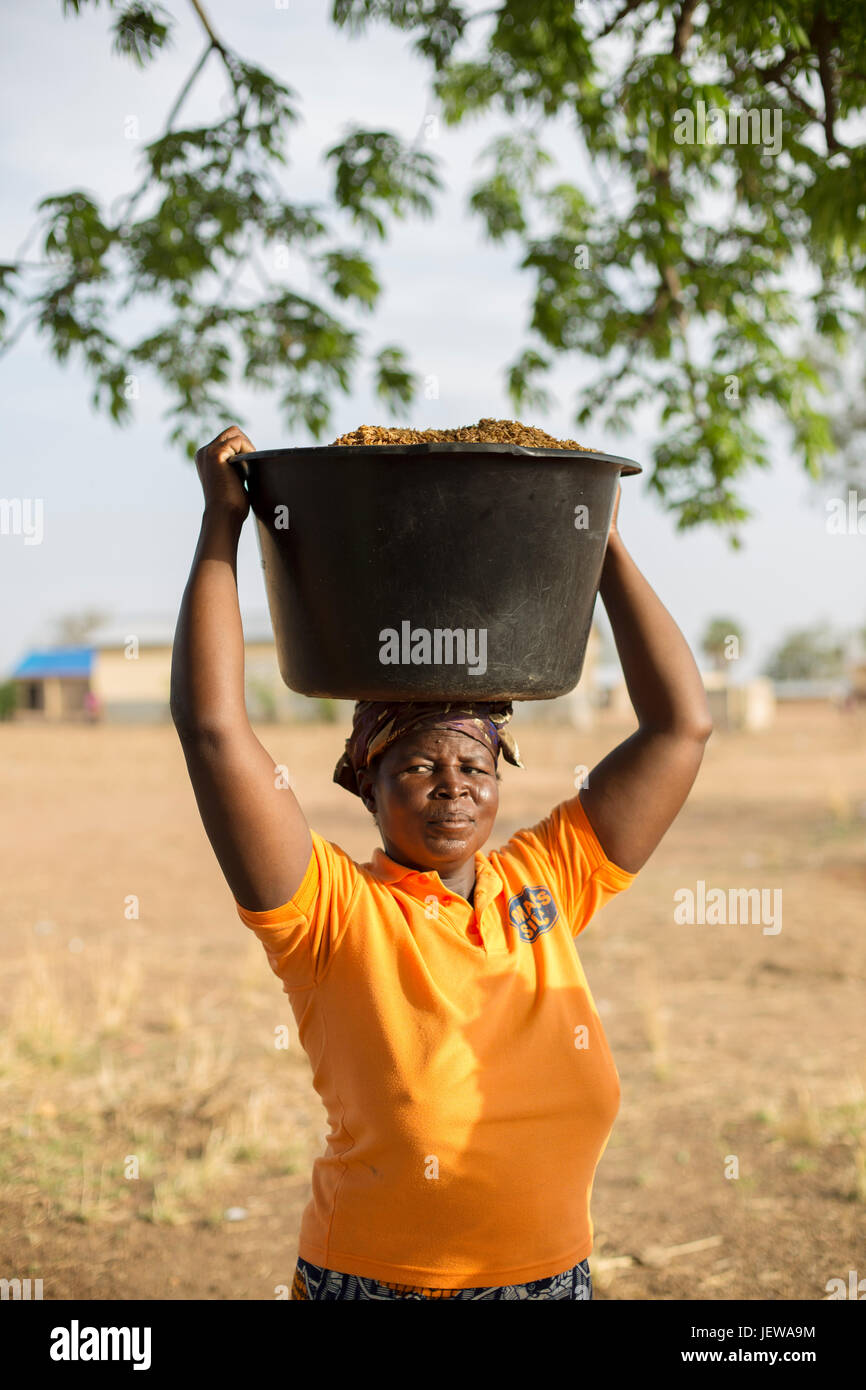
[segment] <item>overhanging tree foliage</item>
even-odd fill
[[[491,169],[468,197],[492,241],[512,241],[534,288],[526,341],[506,371],[506,388],[516,413],[550,404],[541,379],[561,353],[595,361],[594,380],[577,392],[575,425],[633,426],[640,408],[653,410],[650,484],[682,528],[709,521],[730,529],[747,516],[737,486],[751,467],[769,464],[767,432],[785,424],[792,454],[814,478],[835,442],[831,419],[819,400],[824,374],[812,341],[839,357],[864,323],[866,150],[854,133],[866,102],[866,11],[843,0],[731,0],[723,5],[687,0],[619,0],[594,4],[560,0],[512,0],[480,10],[446,0],[333,0],[333,22],[353,34],[379,19],[413,35],[413,48],[428,63],[444,121],[456,125],[482,112],[504,114],[504,130],[487,149]],[[215,51],[225,66],[238,110],[212,129],[172,130],[148,148],[150,215],[109,226],[82,193],[44,204],[50,219],[45,251],[64,256],[64,276],[37,302],[38,321],[62,357],[78,342],[115,419],[128,414],[123,388],[131,360],[150,363],[174,395],[178,438],[193,419],[234,416],[212,390],[229,379],[232,348],[241,345],[243,378],[271,389],[281,380],[287,423],[304,422],[317,440],[328,425],[330,394],[349,388],[357,338],[323,305],[282,290],[245,309],[203,292],[218,268],[230,287],[242,258],[255,258],[255,242],[284,239],[312,260],[331,295],[373,308],[380,286],[361,249],[317,249],[329,233],[317,209],[288,204],[274,178],[282,134],[295,117],[294,91],[242,61],[215,36],[197,0],[191,1],[208,33],[206,56]],[[387,132],[355,129],[326,155],[335,164],[334,201],[368,235],[385,236],[387,214],[429,213],[438,181],[434,159]],[[130,295],[162,295],[178,311],[176,320],[144,342],[124,349],[106,333],[103,292],[123,274],[107,268],[112,251],[126,258]],[[116,47],[143,62],[153,57],[171,36],[166,11],[145,4],[119,6]],[[583,183],[562,180],[543,138],[546,121],[565,116],[589,170]],[[395,408],[414,399],[415,384],[400,347],[389,346],[377,358],[378,393]],[[14,294],[14,270],[5,269],[3,285]]]
[[[627,426],[644,403],[659,403],[650,483],[684,527],[706,519],[731,526],[747,515],[735,491],[738,478],[753,465],[768,466],[767,440],[756,417],[768,405],[788,424],[791,450],[814,477],[834,444],[830,420],[815,401],[822,375],[795,331],[801,326],[840,353],[862,324],[866,281],[866,150],[848,131],[866,104],[866,11],[843,0],[737,0],[723,4],[629,0],[592,5],[553,0],[516,0],[472,16],[466,6],[435,0],[336,0],[335,18],[357,32],[375,17],[417,34],[414,47],[431,65],[445,120],[457,124],[480,112],[503,111],[513,127],[490,146],[491,172],[469,198],[493,240],[513,239],[535,286],[529,329],[534,337],[509,369],[515,407],[547,401],[537,381],[557,354],[578,350],[610,366],[579,396],[578,424],[602,417],[610,427]],[[567,116],[592,168],[588,186],[557,180],[541,138],[545,119]]]
[[[299,252],[333,301],[373,308],[381,291],[373,267],[360,248],[335,245],[332,230],[316,206],[287,200],[275,172],[286,163],[285,142],[289,127],[298,120],[295,90],[242,58],[219,39],[198,0],[191,0],[206,36],[206,46],[170,110],[164,135],[144,147],[145,177],[112,219],[82,187],[41,200],[39,228],[48,281],[31,294],[24,289],[28,262],[0,265],[0,292],[28,306],[13,330],[6,332],[6,312],[0,320],[7,349],[32,322],[61,362],[77,351],[94,384],[92,403],[120,423],[131,419],[140,367],[152,369],[170,395],[171,441],[181,441],[190,457],[214,423],[242,418],[220,389],[236,374],[249,384],[277,391],[287,425],[302,423],[318,439],[330,420],[330,395],[337,389],[348,392],[360,350],[357,335],[329,305],[274,282],[259,252],[270,244],[275,258]],[[440,187],[430,154],[406,146],[390,132],[353,130],[326,154],[334,169],[334,201],[370,234],[386,237],[385,214],[432,213],[430,190]],[[113,26],[116,50],[141,65],[151,62],[171,40],[171,16],[159,5],[107,3],[118,14]],[[187,95],[212,54],[223,64],[233,108],[212,126],[183,126],[178,120]],[[393,408],[411,400],[415,383],[400,346],[387,345],[375,355],[375,390]],[[172,311],[163,326],[136,343],[121,341],[112,322],[132,300],[149,300]],[[239,297],[236,282],[246,267],[258,277],[263,293],[253,305]],[[79,14],[89,0],[65,0],[64,11]]]

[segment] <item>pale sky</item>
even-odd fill
[[[167,399],[155,380],[144,375],[133,425],[122,430],[90,407],[91,382],[76,363],[56,364],[31,328],[1,362],[5,441],[0,462],[0,498],[43,499],[42,544],[28,546],[21,535],[0,535],[4,614],[0,632],[0,676],[31,648],[47,641],[60,614],[102,608],[120,622],[141,613],[176,614],[195,546],[202,506],[195,470],[164,442]],[[508,126],[498,115],[440,134],[429,144],[446,187],[433,220],[392,221],[387,242],[364,241],[346,217],[328,216],[338,245],[363,245],[385,290],[373,318],[332,306],[364,333],[365,352],[352,397],[334,397],[334,427],[322,443],[363,423],[447,427],[514,415],[504,391],[504,369],[531,339],[525,329],[532,288],[531,276],[519,271],[517,245],[490,245],[466,209],[468,190],[484,166],[473,163],[486,144]],[[789,629],[820,623],[846,630],[866,624],[863,534],[828,534],[826,502],[838,489],[814,487],[792,455],[790,432],[777,416],[771,420],[773,468],[744,482],[743,497],[756,516],[743,530],[744,548],[737,554],[709,527],[682,537],[646,488],[652,440],[648,433],[623,436],[572,423],[581,383],[595,380],[600,365],[575,355],[560,359],[545,384],[559,402],[549,412],[523,411],[523,421],[642,463],[646,474],[624,480],[619,528],[636,561],[682,629],[696,654],[705,622],[717,615],[733,616],[745,626],[747,641],[740,672],[751,676]],[[4,201],[0,257],[13,260],[33,226],[38,199],[81,186],[97,196],[103,208],[139,183],[141,143],[160,133],[172,102],[204,45],[192,8],[179,2],[170,7],[178,20],[174,48],[143,71],[111,53],[110,13],[103,7],[64,19],[59,0],[20,1],[4,8],[0,144]],[[301,117],[292,134],[281,184],[298,201],[320,201],[328,213],[329,176],[321,157],[351,123],[387,129],[413,141],[434,109],[425,66],[410,53],[410,37],[379,24],[355,40],[331,26],[325,1],[297,0],[289,5],[208,0],[207,11],[223,40],[294,87]],[[405,346],[414,371],[439,378],[439,400],[418,400],[405,417],[394,417],[366,390],[372,353],[392,341]],[[232,394],[255,446],[262,449],[312,443],[305,431],[282,425],[274,395],[238,390]],[[252,517],[240,540],[239,587],[244,615],[263,613],[266,601]],[[186,120],[213,120],[226,88],[213,54],[183,113]],[[578,148],[564,123],[547,140],[560,159],[559,177],[581,180],[586,170]],[[300,264],[273,275],[330,304]],[[127,319],[130,339],[161,319],[150,305]],[[130,115],[137,119],[141,140],[126,139]],[[231,421],[216,419],[208,439]]]

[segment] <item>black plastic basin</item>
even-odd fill
[[[607,454],[490,443],[427,443],[411,445],[301,447],[258,451],[234,460],[244,474],[256,523],[280,670],[287,687],[306,696],[380,700],[543,699],[564,695],[575,686],[581,674],[619,477],[643,471],[634,461]]]

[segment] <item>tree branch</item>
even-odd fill
[[[168,133],[171,129],[173,123],[194,82],[202,69],[214,45],[209,44],[203,52],[198,62],[192,70],[174,103],[167,118],[164,133]]]
[[[627,0],[621,9],[594,37],[593,41],[603,38],[613,31],[621,21],[645,2],[645,0]]]
[[[783,76],[771,79],[783,89],[795,105],[805,112],[812,119],[821,123],[820,113],[795,90]]]
[[[20,319],[15,328],[0,346],[0,357],[4,356],[12,349],[23,334],[26,328],[37,321],[41,310],[37,307],[30,315],[25,315]]]
[[[163,132],[163,137],[170,133],[174,122],[194,82],[200,73],[214,45],[209,44],[186,79],[168,115]],[[129,197],[119,223],[125,222],[144,193],[150,187],[151,181],[149,173],[139,187]]]
[[[692,18],[700,0],[683,0],[675,29],[672,53],[677,60],[681,60],[685,49],[693,32],[693,25]]]
[[[766,84],[774,84],[780,86],[792,102],[811,119],[823,126],[827,141],[828,155],[837,152],[851,153],[851,148],[838,140],[835,134],[834,125],[837,108],[835,89],[836,74],[832,64],[830,42],[837,32],[837,26],[831,25],[822,13],[816,17],[809,35],[818,57],[819,73],[825,100],[824,116],[798,92],[786,75],[787,71],[799,56],[803,56],[803,50],[788,50],[779,62],[766,68],[754,67],[753,72]],[[743,70],[736,67],[737,76],[743,75]]]
[[[835,75],[831,58],[830,44],[838,30],[838,26],[829,24],[823,11],[819,11],[813,24],[810,36],[816,47],[818,57],[819,73],[825,101],[824,119],[823,123],[826,136],[828,154],[840,148],[834,134],[834,122],[836,110]]]
[[[215,48],[224,56],[226,51],[224,46],[217,37],[207,16],[198,0],[191,0],[192,5],[198,15],[205,30],[209,38],[211,46]]]
[[[234,83],[238,82],[238,74],[234,57],[229,50],[217,37],[211,23],[202,7],[200,0],[189,0],[198,15],[210,41],[211,46],[218,51]]]
[[[764,81],[775,81],[787,70],[796,59],[802,55],[800,50],[787,50],[779,62],[766,68],[754,67],[755,74]]]

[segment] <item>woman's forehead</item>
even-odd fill
[[[495,757],[488,745],[460,730],[434,727],[420,730],[414,730],[393,742],[382,756],[390,754],[395,758],[403,757],[414,752],[435,753],[446,756],[460,756],[464,757],[474,754],[495,762]]]

